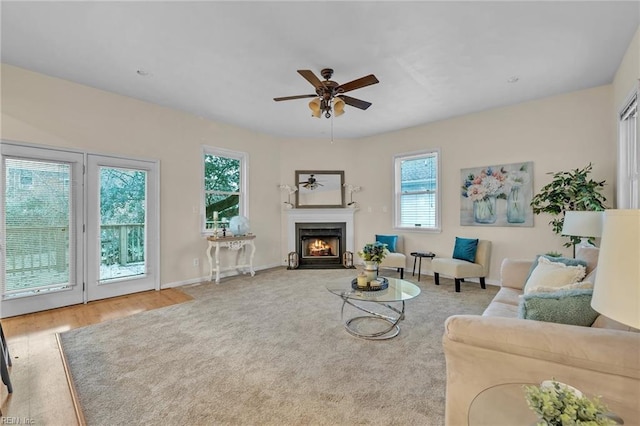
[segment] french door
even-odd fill
[[[141,291],[159,288],[158,262],[159,258],[158,173],[156,162],[124,159],[1,142],[1,176],[2,198],[0,205],[0,317],[7,317]]]
[[[93,189],[87,193],[89,224],[87,230],[87,297],[89,301],[159,288],[158,271],[158,205],[157,164],[153,162],[125,159],[95,155],[88,155],[88,187]]]
[[[2,143],[2,223],[0,245],[2,284],[1,316],[5,317],[80,303],[84,301],[82,268],[83,248],[83,154],[13,145]]]

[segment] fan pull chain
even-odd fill
[[[331,144],[335,143],[334,142],[333,133],[333,114],[331,117]]]

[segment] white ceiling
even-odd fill
[[[333,120],[335,138],[355,138],[397,130],[459,115],[610,83],[640,22],[640,1],[560,1],[490,2],[485,1],[359,2],[218,2],[130,2],[1,2],[1,62],[180,110],[211,119],[278,136],[316,138],[330,133],[331,120],[312,118],[305,99],[274,103],[273,97],[315,93],[313,87],[297,73],[298,69],[311,69],[319,76],[321,68],[334,68],[333,80],[342,84],[373,72],[381,83],[352,91],[349,95],[373,103],[366,112],[347,106],[345,114]],[[511,76],[519,77],[518,83],[506,83]],[[149,75],[141,78],[136,70],[146,71]]]

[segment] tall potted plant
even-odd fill
[[[583,168],[564,172],[549,172],[553,177],[552,181],[541,189],[532,199],[531,204],[534,214],[546,213],[551,215],[552,219],[549,223],[552,227],[554,233],[561,234],[564,222],[564,212],[569,211],[601,211],[606,208],[605,203],[606,199],[601,193],[606,181],[596,181],[588,177],[592,170],[592,164],[590,163]],[[570,236],[570,241],[565,243],[564,247],[570,247],[580,242],[580,237]]]

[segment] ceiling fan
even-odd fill
[[[379,83],[378,79],[372,74],[360,78],[343,84],[330,80],[333,74],[333,69],[327,68],[321,69],[321,75],[326,81],[322,81],[310,70],[298,70],[297,72],[314,86],[316,90],[315,94],[300,95],[274,98],[274,101],[280,101],[307,98],[316,98],[309,103],[309,107],[312,111],[312,116],[318,118],[324,112],[326,119],[331,117],[332,108],[335,115],[339,116],[343,114],[345,104],[364,110],[373,105],[368,102],[345,95],[344,93],[367,86]]]
[[[305,188],[310,190],[314,190],[320,186],[324,186],[323,184],[319,183],[315,177],[314,178],[314,174],[310,174],[308,179],[305,181],[299,182],[299,186],[300,185]]]

